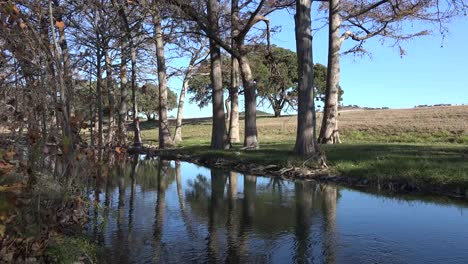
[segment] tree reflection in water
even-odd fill
[[[286,181],[280,178],[263,178],[218,170],[201,169],[186,163],[164,161],[159,159],[143,161],[133,158],[132,163],[120,168],[108,178],[104,186],[97,186],[96,192],[104,187],[106,199],[96,201],[103,206],[104,211],[94,210],[101,213],[105,223],[110,223],[94,230],[104,238],[100,241],[104,246],[103,262],[112,263],[127,263],[221,262],[234,263],[257,262],[290,262],[305,263],[310,261],[327,262],[335,262],[333,257],[337,188],[332,186],[320,186],[315,183],[299,181],[295,182]],[[99,217],[95,217],[92,224],[99,223]]]

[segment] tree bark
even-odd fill
[[[244,147],[250,149],[258,149],[259,147],[257,136],[256,117],[256,98],[255,83],[252,74],[244,43],[245,34],[241,36],[239,10],[239,0],[232,0],[231,3],[232,12],[231,16],[233,47],[239,52],[238,61],[243,85],[244,91],[245,115],[244,122],[245,120]],[[235,97],[231,101],[236,102]],[[234,112],[234,107],[232,107]],[[235,121],[233,117],[233,122]]]
[[[162,149],[173,146],[174,144],[171,137],[169,127],[167,116],[167,80],[165,59],[164,48],[164,43],[160,12],[156,7],[153,17],[154,31],[154,36],[156,47],[156,52],[158,71],[159,93],[159,147]]]
[[[312,52],[311,7],[312,0],[298,0],[296,3],[296,13],[295,17],[296,31],[296,40],[298,63],[299,82],[298,89],[298,109],[297,132],[296,141],[294,151],[297,155],[305,156],[317,153],[319,151],[315,136],[315,124],[314,119],[315,107],[314,102],[313,65]]]
[[[70,63],[70,58],[68,46],[65,33],[65,25],[63,21],[63,13],[59,4],[59,0],[54,0],[54,5],[56,9],[55,22],[57,26],[59,35],[59,45],[61,50],[63,63],[63,67],[64,81],[66,89],[67,94],[66,98],[67,98],[66,104],[68,116],[69,119],[71,115],[74,115],[74,109],[73,105],[74,99],[74,90],[72,76],[72,71]]]
[[[240,66],[243,84],[244,89],[245,103],[245,128],[244,147],[251,149],[258,149],[259,147],[257,136],[256,115],[256,93],[255,88],[256,84],[253,78],[249,62],[246,54],[243,51],[240,60]]]
[[[231,123],[230,122],[231,111],[230,104],[230,97],[228,97],[224,102],[224,104],[226,111],[227,124]],[[229,132],[226,133],[229,135]]]
[[[114,134],[115,122],[114,115],[115,105],[114,84],[112,76],[112,70],[111,59],[109,56],[107,48],[106,49],[104,55],[105,56],[106,78],[106,82],[108,94],[109,106],[108,132],[107,135],[107,144],[111,146],[114,142]]]
[[[238,59],[231,55],[231,82],[230,93],[231,111],[229,117],[229,137],[230,143],[240,143],[239,126],[239,95],[238,93],[240,85],[240,80],[239,63]],[[237,38],[239,34],[239,13],[238,0],[232,0],[231,7],[232,5],[231,24],[233,25],[231,34],[232,38],[231,46],[235,47],[235,38]]]
[[[134,46],[133,40],[130,36],[129,47],[130,45],[131,59],[131,78],[132,100],[132,106],[133,104],[132,114],[134,129],[134,146],[139,147],[141,146],[141,133],[139,125],[138,110],[138,108],[136,96],[136,49]]]
[[[128,98],[127,97],[127,86],[128,82],[127,75],[127,64],[128,56],[126,39],[122,38],[121,56],[120,75],[120,87],[121,93],[120,97],[118,125],[118,136],[119,144],[123,146],[127,145],[127,133],[126,124],[128,108],[127,103]]]
[[[127,132],[126,125],[128,109],[127,96],[127,86],[128,82],[127,75],[127,62],[129,57],[128,50],[129,33],[128,32],[126,22],[126,18],[125,5],[118,5],[119,13],[121,17],[121,30],[122,32],[120,42],[121,40],[121,53],[120,76],[120,87],[121,93],[119,106],[118,127],[118,141],[120,145],[125,146],[127,143]]]
[[[103,115],[102,94],[102,65],[101,67],[102,56],[101,51],[98,49],[96,56],[96,67],[97,65],[96,72],[97,75],[96,90],[97,109],[98,113],[98,160],[100,161],[102,158],[103,136]]]
[[[340,52],[342,40],[341,39],[339,30],[341,25],[341,18],[339,13],[340,9],[340,0],[330,0],[329,27],[329,43],[328,62],[325,97],[325,103],[321,129],[319,138],[319,142],[323,144],[329,144],[342,143],[339,136],[338,123],[337,119],[338,115],[339,86],[340,70]]]
[[[278,107],[274,108],[274,114],[275,118],[281,117],[281,113],[282,109],[280,108],[276,108]]]
[[[231,85],[230,98],[231,108],[229,120],[229,138],[231,143],[240,143],[239,126],[239,95],[238,90],[239,92],[240,81],[239,64],[236,58],[232,57]]]
[[[186,91],[188,87],[189,83],[189,79],[187,75],[186,76],[183,82],[181,93],[179,97],[178,110],[177,112],[176,127],[173,141],[175,142],[173,143],[177,143],[182,141],[182,128],[183,114],[183,110],[185,99]]]
[[[63,137],[67,138],[73,142],[70,125],[69,118],[69,114],[66,107],[66,88],[63,76],[63,69],[61,61],[61,55],[59,51],[59,45],[58,45],[54,28],[52,3],[53,2],[49,1],[49,11],[50,21],[54,50],[55,59],[55,63],[57,67],[58,86],[59,88],[58,90],[60,94],[60,103],[62,107],[62,117],[61,122],[62,120],[62,125]],[[26,74],[29,71],[25,71]]]
[[[210,49],[211,71],[212,93],[213,119],[211,143],[211,149],[226,149],[230,147],[227,141],[224,107],[224,96],[222,78],[222,66],[220,46],[214,41],[210,39]],[[217,15],[219,11],[219,5],[217,0],[209,0],[208,7],[208,19],[215,33],[219,35],[219,26],[218,28],[219,19]]]
[[[179,99],[177,115],[176,123],[176,127],[173,140],[175,144],[182,141],[182,129],[183,113],[183,109],[185,100],[186,92],[189,86],[189,82],[192,76],[193,76],[193,72],[196,62],[199,58],[204,48],[203,46],[193,54],[186,71]]]

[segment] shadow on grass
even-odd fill
[[[440,187],[461,188],[463,189],[468,188],[468,146],[436,146],[401,144],[372,144],[354,145],[347,145],[324,146],[329,163],[336,172],[342,175],[375,182],[379,181],[398,181],[421,187],[439,185]]]

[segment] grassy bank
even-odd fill
[[[341,112],[339,118],[340,131],[342,140],[346,143],[407,143],[430,144],[468,144],[468,106],[453,106],[451,107],[440,107],[386,110],[354,110]],[[257,122],[260,144],[276,142],[293,142],[296,131],[296,116],[289,116],[277,118],[269,116],[259,116]],[[211,120],[207,118],[184,120],[183,134],[184,140],[184,145],[209,144],[211,132]],[[155,144],[158,137],[156,126],[154,122],[142,123],[142,136],[146,143]],[[244,124],[241,120],[240,124],[242,133]],[[320,113],[317,120],[321,120]]]
[[[340,122],[343,145],[323,146],[331,173],[345,177],[365,185],[374,184],[398,183],[411,189],[428,190],[438,189],[445,191],[464,193],[468,188],[468,106],[459,106],[455,107],[444,107],[398,110],[363,110],[344,112],[340,114]],[[258,119],[259,136],[261,149],[254,151],[241,151],[241,144],[236,144],[233,149],[226,151],[216,151],[209,148],[211,125],[209,119],[186,120],[183,130],[184,142],[179,146],[178,153],[196,155],[205,159],[216,158],[262,165],[301,166],[305,160],[292,154],[297,117],[289,116],[280,118],[262,117]],[[152,145],[157,144],[157,128],[151,123],[142,124],[144,142]]]
[[[376,186],[380,184],[384,189],[402,188],[402,190],[416,190],[424,192],[444,192],[462,195],[468,190],[468,146],[446,145],[400,144],[389,143],[385,144],[347,144],[322,146],[327,156],[330,174],[340,176],[344,179],[348,179],[355,185],[367,185]],[[249,151],[242,151],[239,145],[228,151],[212,150],[206,145],[181,147],[176,152],[180,154],[193,155],[205,160],[220,158],[241,163],[251,163],[261,165],[277,165],[281,167],[287,167],[294,166],[299,167],[303,165],[304,159],[294,156],[291,150],[293,146],[292,144],[263,144],[261,150]]]

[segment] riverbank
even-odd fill
[[[293,155],[291,144],[271,144],[263,144],[261,149],[253,151],[243,151],[239,145],[228,151],[211,150],[208,145],[196,146],[187,146],[169,150],[147,149],[146,153],[168,159],[177,159],[195,163],[204,166],[234,170],[245,174],[281,177],[292,179],[310,179],[322,182],[330,182],[357,188],[384,190],[402,193],[414,193],[435,194],[461,198],[468,198],[468,146],[448,145],[392,144],[347,144],[328,146],[322,146],[327,158],[328,169],[322,169],[311,166],[302,158]]]
[[[274,176],[279,174],[286,177],[285,171],[290,174],[296,174],[300,178],[318,178],[325,181],[339,182],[344,185],[365,188],[385,189],[402,192],[435,193],[458,197],[467,197],[468,183],[468,106],[449,106],[445,107],[348,111],[340,112],[340,134],[344,145],[322,146],[327,158],[328,170],[317,170],[304,165],[304,160],[292,154],[297,116],[288,116],[277,118],[263,116],[256,119],[261,150],[243,151],[241,144],[235,144],[230,151],[215,151],[210,149],[211,122],[209,118],[201,119],[186,119],[182,129],[183,141],[175,150],[155,152],[159,155],[180,158],[204,165],[229,168],[251,174],[258,174]],[[142,137],[145,144],[151,147],[157,146],[158,130],[156,122],[142,122]],[[240,138],[243,138],[243,122],[240,122]]]

